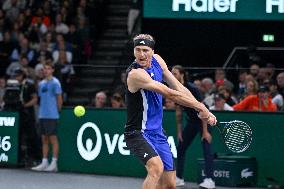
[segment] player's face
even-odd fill
[[[149,48],[151,47],[145,46],[136,46],[134,49],[134,55],[136,59],[136,61],[142,68],[146,68],[150,66],[151,64],[152,57],[154,53],[153,49]]]

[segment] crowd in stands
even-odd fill
[[[43,77],[43,66],[46,61],[52,61],[55,65],[55,75],[61,82],[65,96],[64,101],[67,98],[70,80],[77,70],[73,68],[73,64],[84,64],[91,55],[92,51],[91,29],[94,23],[94,11],[91,9],[93,1],[81,0],[77,1],[63,0],[56,1],[52,0],[0,0],[0,76],[6,80],[15,77],[15,70],[20,69],[24,70],[26,78],[27,78],[36,85]]]
[[[194,80],[193,83],[198,87],[200,91],[203,96],[203,102],[212,110],[239,111],[269,111],[273,112],[278,111],[283,111],[284,109],[283,103],[284,81],[284,72],[280,72],[276,73],[275,70],[274,65],[268,63],[265,67],[261,67],[257,64],[252,64],[248,70],[244,69],[240,69],[238,73],[238,79],[235,81],[230,81],[226,76],[226,71],[222,69],[216,69],[214,79],[209,77]]]
[[[279,111],[284,111],[284,102],[283,98],[284,92],[284,71],[275,71],[273,64],[268,64],[264,67],[261,67],[257,64],[253,64],[247,69],[232,70],[238,77],[235,81],[230,81],[226,76],[226,70],[220,68],[214,70],[214,78],[206,77],[199,79],[191,80],[191,82],[195,84],[202,94],[203,101],[211,110],[230,111],[268,111],[272,112]],[[106,91],[100,91],[95,94],[91,101],[90,107],[102,108],[107,108],[111,107],[116,108],[124,108],[125,106],[124,96],[125,84],[125,72],[122,72],[121,77],[121,84],[115,87],[112,92]],[[163,99],[164,109],[175,109],[175,104],[169,99]],[[120,105],[115,105],[113,96],[119,96]]]
[[[94,1],[80,0],[0,0],[0,110],[11,111],[18,111],[20,116],[20,147],[19,152],[20,162],[27,163],[33,165],[35,161],[39,160],[41,151],[39,135],[35,125],[37,123],[38,89],[38,85],[44,78],[43,70],[46,63],[54,65],[54,76],[59,79],[63,90],[64,100],[68,99],[68,93],[70,88],[72,76],[76,73],[76,68],[72,66],[75,64],[85,64],[92,54],[92,49],[93,29],[95,22]],[[26,162],[25,158],[29,158],[30,162]]]

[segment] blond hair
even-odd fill
[[[145,39],[155,42],[154,38],[152,38],[154,37],[148,34],[139,34],[137,35],[133,38],[133,42],[134,41],[138,39]]]

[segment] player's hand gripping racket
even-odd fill
[[[237,120],[233,120],[235,121],[223,122],[219,122],[216,126],[222,136],[222,137],[227,148],[233,152],[238,153],[243,152],[248,149],[252,141],[252,131],[250,127],[247,123]]]

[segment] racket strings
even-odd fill
[[[250,128],[246,123],[239,121],[234,121],[227,123],[225,127],[226,128],[225,131],[224,137],[225,143],[228,147],[231,150],[235,152],[242,152],[246,150],[249,146],[252,140],[252,132]]]

